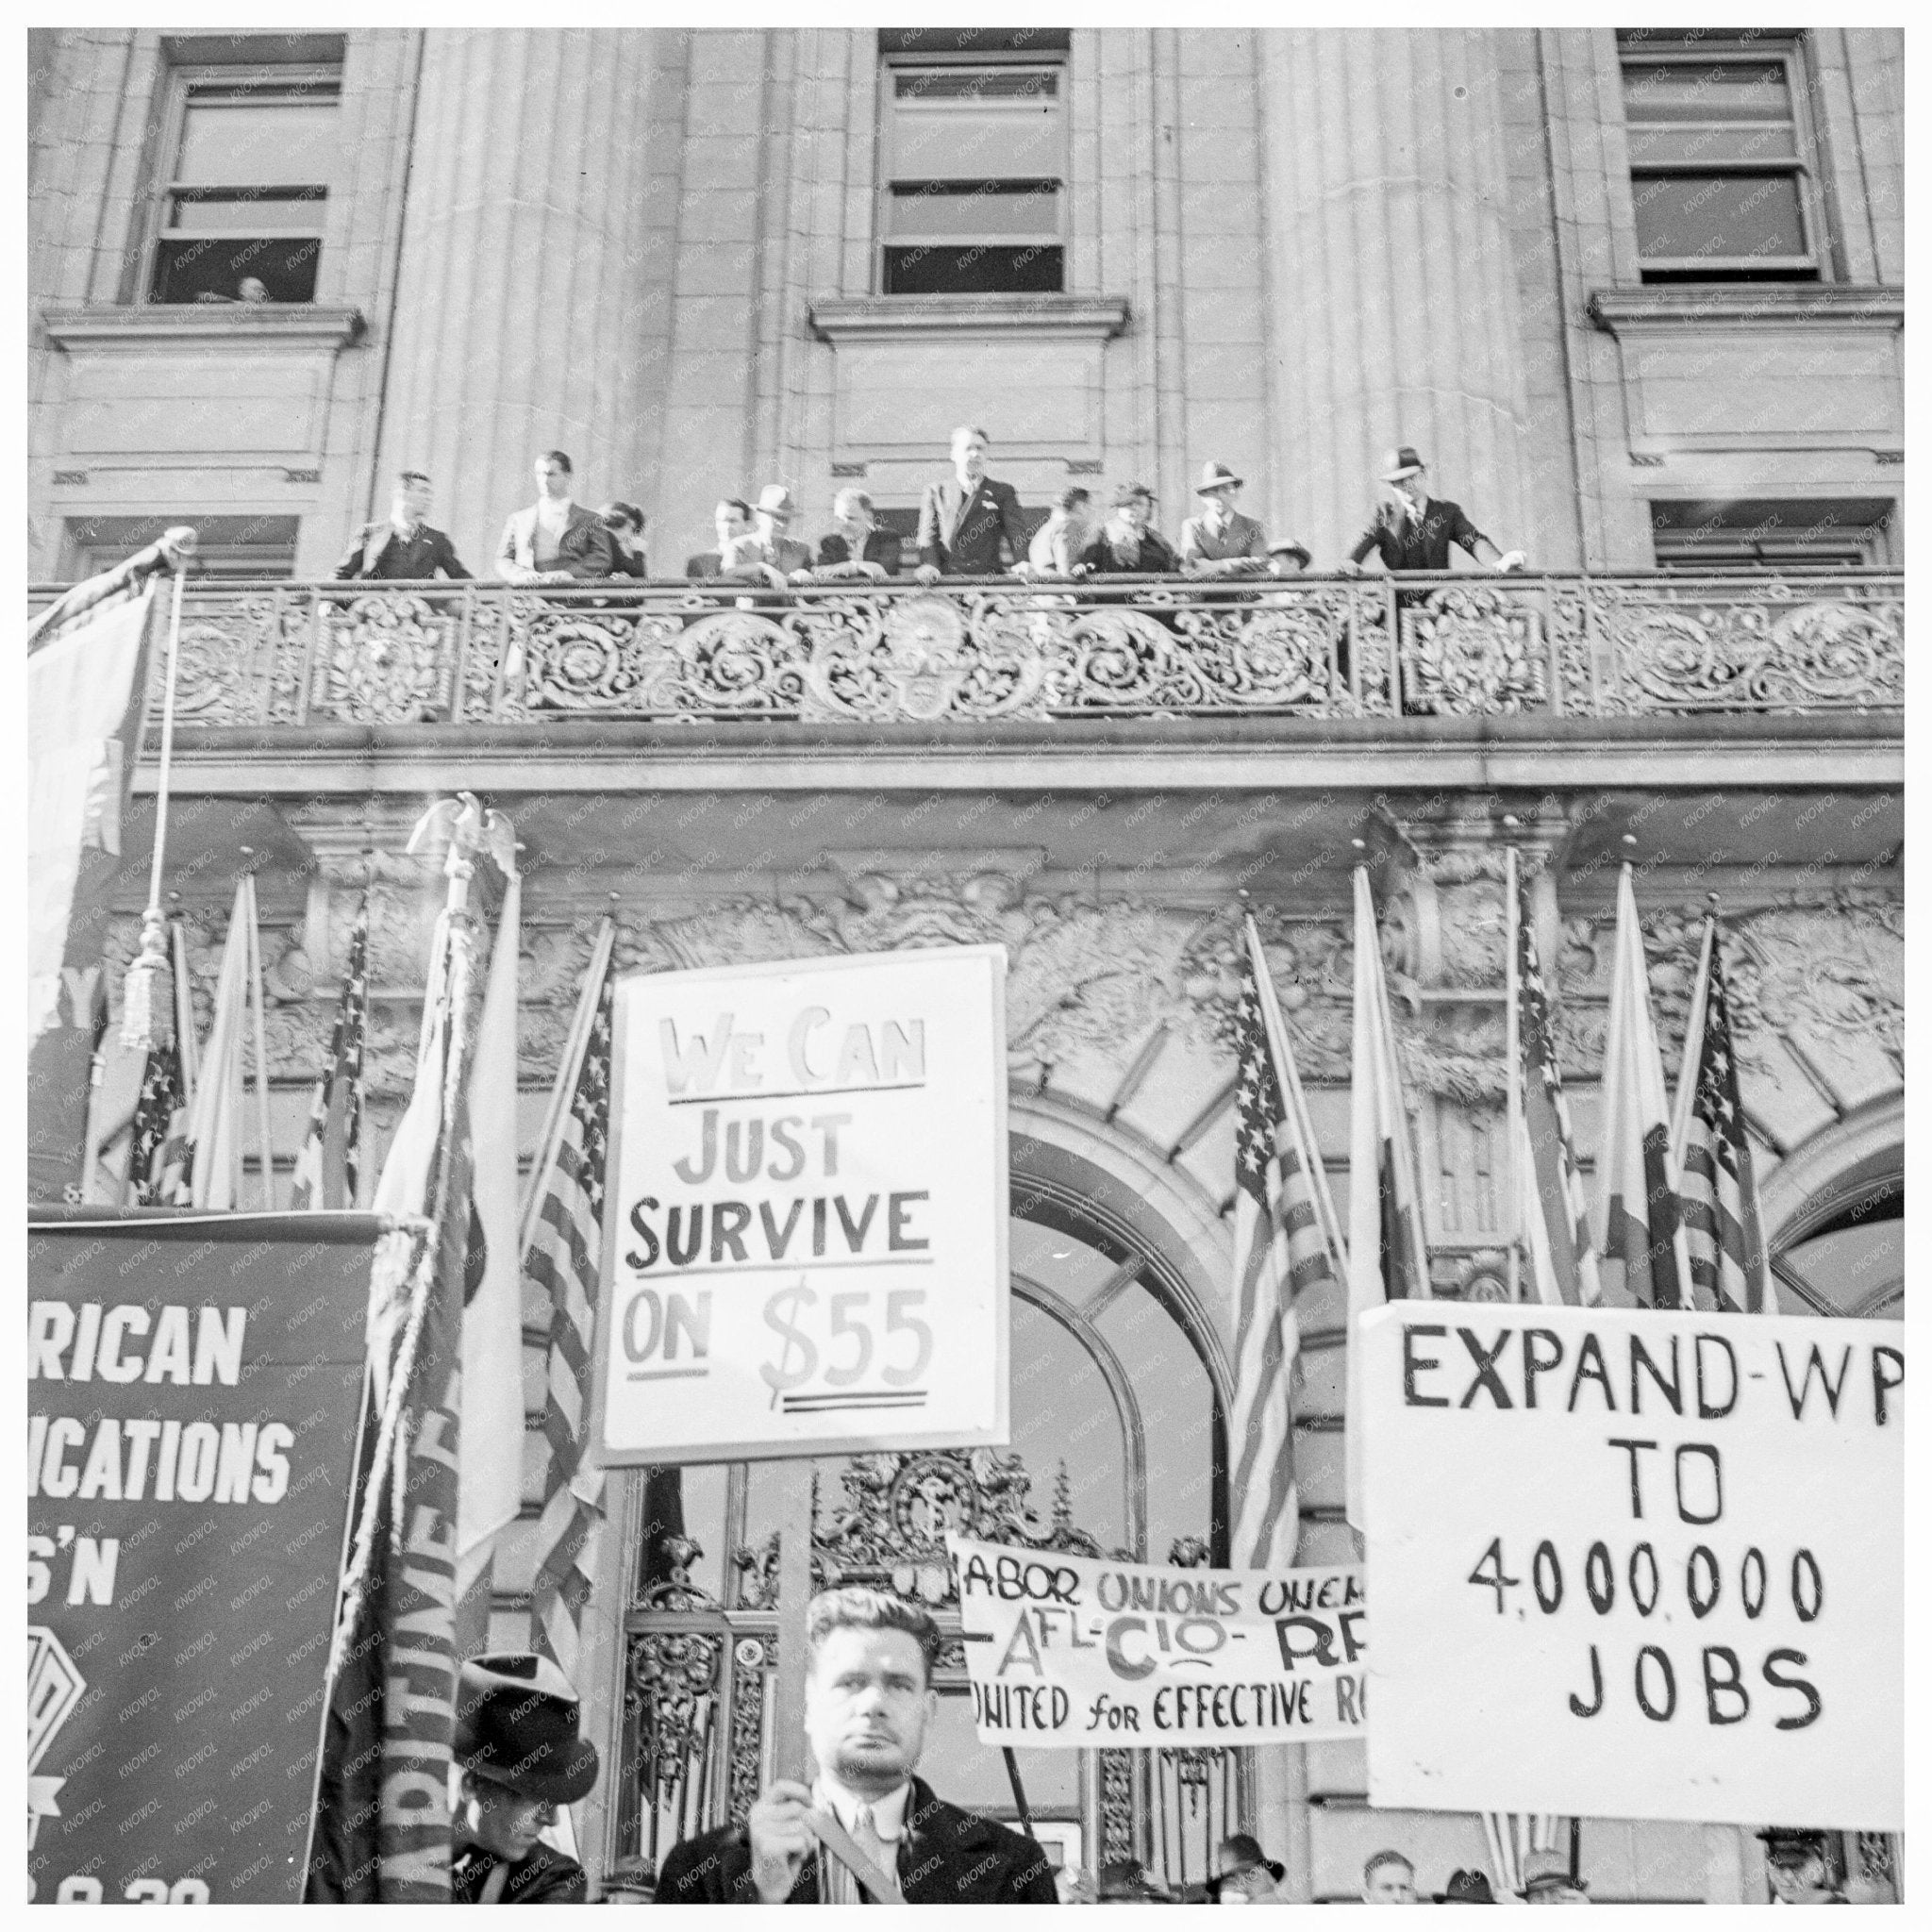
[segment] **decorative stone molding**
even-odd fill
[[[93,305],[42,309],[42,322],[49,342],[70,351],[79,347],[146,348],[160,344],[205,352],[225,347],[254,348],[268,342],[338,349],[360,341],[367,324],[356,308],[308,304]]]
[[[1092,1557],[1104,1554],[1092,1537],[1074,1525],[1065,1465],[1057,1473],[1051,1516],[1042,1521],[1029,1498],[1032,1479],[1018,1456],[1003,1450],[975,1449],[879,1454],[856,1457],[841,1474],[845,1503],[820,1518],[815,1476],[812,1513],[812,1574],[814,1590],[855,1584],[885,1589],[937,1607],[957,1605],[957,1587],[945,1539],[948,1530],[975,1539]],[[777,1607],[778,1531],[758,1550],[741,1548],[734,1556],[737,1606],[749,1610]]]
[[[1588,297],[1588,314],[1597,328],[1619,338],[1636,331],[1761,325],[1784,328],[1798,321],[1826,322],[1834,328],[1864,326],[1888,332],[1902,331],[1906,310],[1903,289],[1819,282],[1815,284],[1690,284],[1595,290]]]
[[[1831,899],[1764,908],[1724,919],[1721,929],[1736,1050],[1742,1061],[1763,1067],[1773,1040],[1793,1030],[1825,1038],[1857,1038],[1876,1045],[1904,1067],[1904,914],[1902,899],[1883,893],[1846,893]],[[1693,906],[1655,909],[1642,916],[1652,997],[1667,1070],[1674,1077],[1702,939],[1704,908]],[[1586,1017],[1607,1002],[1615,921],[1613,912],[1597,919],[1569,920],[1557,969],[1565,999],[1557,1034],[1566,1051],[1578,1053],[1578,1071],[1592,1076],[1600,1068],[1603,1020],[1584,1018],[1567,1033],[1562,1017],[1578,1006]]]
[[[1109,340],[1127,328],[1130,308],[1124,297],[1092,297],[1072,294],[823,297],[809,304],[807,322],[817,337],[835,345],[870,341],[934,341],[1047,338]]]

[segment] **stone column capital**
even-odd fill
[[[331,885],[358,887],[373,880],[417,882],[427,875],[441,854],[411,856],[405,850],[422,810],[419,801],[370,797],[362,800],[314,799],[283,808],[282,817],[308,851],[317,872]]]

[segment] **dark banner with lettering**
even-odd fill
[[[322,1699],[363,1373],[363,1324],[371,1253],[383,1223],[367,1214],[226,1215],[36,1208],[28,1212],[28,1897],[38,1902],[291,1902],[299,1899],[321,1733]]]

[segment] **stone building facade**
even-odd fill
[[[370,1099],[379,1146],[409,1082],[436,880],[403,846],[429,797],[470,788],[513,820],[525,870],[524,1135],[534,1142],[597,921],[638,970],[993,940],[1008,946],[1015,1331],[1012,1450],[824,1465],[813,1541],[824,1574],[882,1576],[945,1600],[939,1527],[1192,1559],[1225,1547],[1217,1453],[1230,1391],[1232,966],[1242,898],[1257,912],[1337,1191],[1346,1199],[1350,872],[1370,866],[1400,1023],[1439,1292],[1504,1293],[1502,851],[1515,843],[1529,875],[1585,1165],[1592,1157],[1617,868],[1632,858],[1672,1075],[1707,895],[1719,894],[1769,1235],[1788,1307],[1902,1313],[1902,36],[1851,27],[1739,39],[1570,28],[1367,33],[1119,28],[1008,36],[809,28],[766,31],[354,30],[287,37],[94,28],[37,34],[31,65],[30,574],[64,582],[178,521],[200,526],[209,570],[191,588],[168,873],[205,1008],[237,873],[258,874],[275,1118],[271,1199],[285,1195],[358,902],[373,904]],[[712,500],[788,484],[815,532],[835,488],[855,481],[904,529],[957,422],[984,424],[998,474],[1036,510],[1067,482],[1148,481],[1173,535],[1208,458],[1246,477],[1245,508],[1313,551],[1316,575],[1251,608],[1169,589],[1115,599],[880,593],[743,611],[664,587],[620,599],[317,588],[405,464],[431,472],[440,525],[480,575],[542,449],[573,453],[582,500],[641,503],[659,575],[708,545]],[[645,1548],[645,1478],[615,1484],[598,1573],[622,1595],[586,1690],[615,1770],[578,1822],[594,1866],[732,1807],[757,1784],[778,1524],[756,1467],[687,1472],[682,1543]],[[1304,1896],[1348,1896],[1367,1851],[1402,1843],[1433,1883],[1485,1856],[1474,1820],[1372,1815],[1357,1747],[1265,1754],[1024,1755],[1036,1812],[1087,1863],[1131,1853],[1184,1883],[1227,1820],[1256,1825]],[[1431,580],[1412,598],[1325,575],[1364,525],[1377,456],[1405,441],[1534,575]],[[1761,1897],[1756,1844],[1737,1831],[1589,1821],[1585,1854],[1598,1898]],[[988,72],[1027,107],[1023,157],[975,160],[1007,229],[963,229],[914,160],[922,103]],[[1297,1443],[1308,1561],[1342,1560],[1340,1309],[1305,1308]],[[953,1694],[936,1745],[948,1795],[1011,1810]],[[115,962],[134,949],[154,795],[153,746],[140,773]],[[492,1635],[523,1641],[533,1555],[525,1524],[499,1566]],[[1687,169],[1732,213],[1725,234],[1695,231]],[[530,1308],[530,1403],[541,1417],[541,1309]],[[226,300],[252,265],[272,299]]]

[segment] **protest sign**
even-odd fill
[[[28,1468],[28,1895],[42,1902],[298,1902],[313,1797],[327,1651],[341,1555],[363,1365],[363,1319],[376,1217],[357,1214],[215,1215],[43,1210],[29,1214]]]
[[[1369,1574],[1375,1590],[1374,1725],[1369,1736],[1370,1801],[1376,1806],[1897,1830],[1903,1825],[1902,1461],[1905,1333],[1898,1324],[1652,1311],[1400,1303],[1361,1320]]]
[[[1005,949],[960,947],[627,977],[615,994],[615,1086],[593,1440],[605,1463],[656,1463],[1005,1442],[1008,1429]]]
[[[1236,1571],[1147,1566],[951,1537],[978,1737],[982,1742],[1040,1747],[1168,1748],[1186,1745],[1315,1741],[1357,1736],[1363,1731],[1368,1618],[1358,1568]]]

